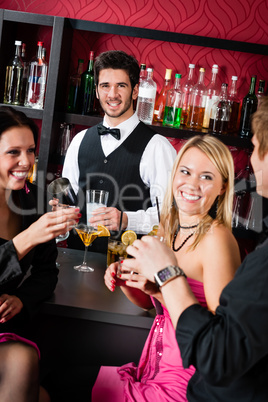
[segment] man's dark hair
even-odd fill
[[[37,145],[38,135],[38,128],[34,121],[30,118],[25,115],[24,113],[13,108],[8,106],[1,106],[0,109],[0,136],[6,131],[15,127],[22,127],[26,126],[27,127],[32,131],[35,143],[35,145]]]
[[[139,82],[139,78],[140,70],[139,65],[136,59],[132,56],[127,54],[123,51],[117,50],[111,50],[113,51],[102,52],[96,59],[94,65],[94,76],[96,87],[98,86],[99,78],[99,74],[101,70],[106,69],[120,69],[125,70],[128,74],[130,79],[132,90]]]

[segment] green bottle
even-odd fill
[[[256,75],[251,77],[251,82],[249,92],[243,99],[241,113],[240,126],[239,133],[241,137],[245,137],[250,138],[252,137],[251,124],[251,115],[257,110],[258,102],[257,96],[255,94],[256,79]]]
[[[81,79],[81,75],[83,70],[83,66],[84,60],[82,59],[78,59],[78,63],[77,72],[74,74],[70,76],[70,82],[68,98],[67,105],[67,111],[71,113],[78,113],[79,106],[78,102],[79,102],[80,89]]]
[[[93,69],[94,61],[94,53],[92,50],[89,55],[89,59],[88,66],[87,70],[81,75],[80,98],[79,97],[80,102],[79,107],[79,112],[83,115],[88,115],[93,113],[93,109],[95,93],[94,84],[94,73]]]
[[[182,93],[180,83],[181,78],[181,74],[175,74],[175,80],[174,87],[168,91],[166,100],[166,104],[164,112],[163,125],[165,126],[169,126],[178,128],[180,126],[182,107]]]

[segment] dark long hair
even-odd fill
[[[0,109],[0,138],[2,134],[2,133],[14,127],[22,127],[26,126],[27,127],[32,131],[35,143],[35,145],[37,144],[38,136],[38,128],[34,121],[26,116],[23,112],[17,110],[9,106],[1,106]]]

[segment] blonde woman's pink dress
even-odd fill
[[[188,382],[196,370],[193,366],[187,369],[183,368],[180,352],[175,336],[175,332],[170,317],[166,308],[161,305],[158,301],[154,301],[157,314],[143,349],[138,366],[133,363],[127,364],[121,367],[108,367],[102,366],[92,391],[92,402],[121,402],[125,401],[132,402],[171,402],[169,401],[183,402],[187,401],[186,394]],[[188,278],[188,282],[194,294],[201,305],[207,307],[202,283],[192,279]]]

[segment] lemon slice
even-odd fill
[[[153,229],[147,234],[150,236],[156,236],[158,231],[159,225],[155,225],[151,228]]]
[[[135,232],[131,230],[128,230],[124,232],[121,237],[121,240],[124,245],[132,245],[133,243],[137,238],[137,236]]]
[[[102,225],[98,225],[97,228],[98,232],[99,232],[98,236],[101,237],[106,237],[110,236],[110,232],[106,227]]]

